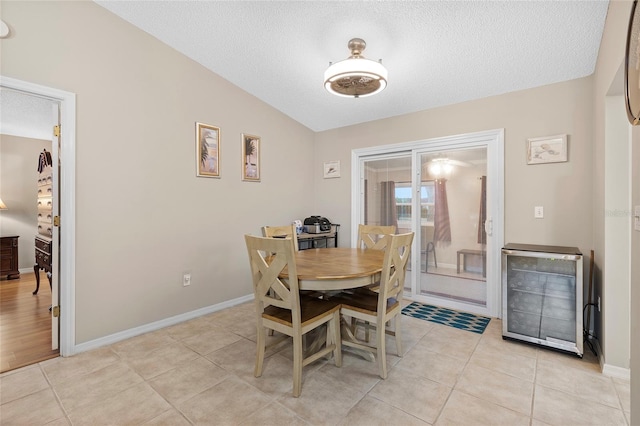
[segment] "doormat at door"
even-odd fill
[[[402,309],[402,314],[432,322],[441,324],[468,331],[479,334],[482,334],[490,321],[490,318],[468,313],[415,302],[413,302]]]

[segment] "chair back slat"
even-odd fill
[[[405,234],[387,235],[383,238],[387,240],[379,292],[378,308],[379,312],[383,312],[386,308],[388,300],[392,298],[396,299],[400,301],[402,297],[407,267],[409,262],[414,233],[410,232]]]
[[[245,235],[245,239],[251,266],[255,300],[258,306],[258,312],[262,313],[265,307],[272,305],[292,311],[292,321],[300,323],[300,310],[298,284],[293,240],[289,238],[282,239]],[[286,283],[278,276],[285,268],[288,272],[288,278]]]
[[[387,242],[383,237],[386,235],[395,234],[396,230],[396,227],[392,225],[387,226],[377,225],[367,225],[359,224],[358,229],[358,247],[367,249],[384,250]]]
[[[285,236],[285,238],[292,239],[294,243],[294,247],[295,251],[299,250],[297,237],[296,226],[292,224],[291,225],[281,226],[264,226],[261,228],[263,237],[280,237]]]

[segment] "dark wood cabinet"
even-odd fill
[[[38,235],[35,238],[35,255],[36,263],[34,266],[34,270],[36,281],[36,288],[33,294],[37,294],[39,290],[40,280],[39,270],[42,269],[46,271],[50,286],[51,288],[52,260],[52,244],[50,239]]]
[[[20,277],[18,258],[18,236],[9,236],[7,237],[0,237],[0,276],[6,275],[8,279],[16,279]]]
[[[50,153],[45,150],[39,155],[38,166],[39,175],[37,183],[38,187],[37,196],[37,205],[38,209],[37,224],[37,233],[35,239],[35,262],[34,269],[36,281],[36,288],[33,294],[38,294],[40,283],[40,269],[45,270],[51,288],[52,282],[52,254],[53,218],[53,175],[52,171],[53,163]]]

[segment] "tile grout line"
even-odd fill
[[[66,409],[48,376],[40,362],[38,363],[38,367],[46,380],[50,390],[53,394],[55,398],[58,405],[64,414],[64,418],[68,421],[69,424],[74,425],[70,418],[68,410]]]
[[[534,417],[534,412],[536,392],[537,384],[538,368],[539,358],[538,353],[539,349],[537,349],[536,352],[535,362],[534,367],[534,371],[533,384],[532,395],[530,407],[530,425],[533,425]]]
[[[481,336],[475,344],[471,353],[468,358],[465,362],[464,366],[456,378],[455,382],[451,388],[448,395],[446,399],[440,408],[436,417],[433,424],[437,423],[444,410],[448,403],[454,390],[455,390],[458,383],[464,372],[467,368],[482,338],[482,332]],[[486,331],[486,327],[489,325],[488,323],[485,327]],[[468,330],[462,330],[465,331],[470,331]],[[448,326],[443,324],[441,325]]]

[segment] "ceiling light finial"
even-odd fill
[[[388,74],[386,68],[381,64],[382,60],[376,61],[367,59],[362,56],[362,52],[366,47],[366,42],[362,39],[358,38],[354,38],[349,41],[348,46],[351,52],[351,57],[336,63],[331,63],[324,75],[324,83],[325,87],[329,92],[340,96],[357,98],[372,95],[382,91],[386,87]]]

